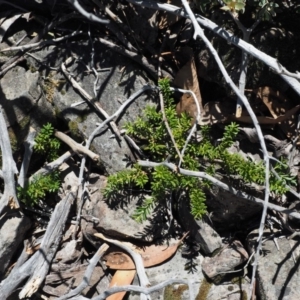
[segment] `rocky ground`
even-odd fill
[[[2,5],[0,17],[1,38],[0,51],[0,104],[6,125],[1,130],[1,170],[0,269],[0,299],[144,299],[140,291],[150,291],[152,299],[270,299],[298,299],[299,261],[299,238],[298,187],[294,186],[280,198],[272,197],[265,223],[253,294],[250,296],[253,258],[256,250],[265,191],[264,185],[249,184],[237,185],[234,177],[226,177],[221,171],[217,173],[218,183],[207,192],[207,214],[200,220],[194,219],[186,202],[179,207],[172,222],[157,210],[144,223],[137,223],[131,217],[145,191],[135,191],[117,199],[113,204],[102,195],[109,176],[128,167],[128,162],[140,158],[130,139],[122,130],[125,123],[135,121],[148,104],[159,106],[159,98],[155,88],[159,76],[166,76],[179,88],[191,90],[197,95],[202,112],[200,125],[213,125],[213,138],[216,142],[226,123],[232,120],[239,122],[240,135],[229,151],[256,162],[263,160],[258,139],[246,113],[239,120],[235,115],[235,101],[203,41],[193,41],[193,26],[188,20],[137,5],[120,2],[114,6],[107,5],[106,15],[111,21],[109,25],[91,22],[66,3],[55,4],[46,0],[43,7],[36,3],[29,6]],[[270,156],[277,159],[287,158],[291,175],[298,176],[300,156],[297,146],[298,111],[297,96],[286,82],[266,68],[251,62],[247,96],[261,123]],[[11,179],[22,186],[21,175],[35,136],[48,121],[53,125],[64,144],[58,159],[52,162],[33,152],[23,180],[31,180],[35,174],[45,175],[59,167],[62,182],[59,192],[51,195],[32,206],[7,198],[8,174],[12,170],[4,163],[12,160],[4,145],[7,131],[19,176]],[[284,47],[298,40],[296,31],[289,35],[281,33],[279,28],[263,27],[253,38],[252,43],[271,55],[274,48],[268,49],[273,42],[281,52],[280,45],[273,41],[278,37]],[[207,35],[224,59],[230,75],[236,82],[240,52],[209,31]],[[186,95],[177,99],[177,112],[188,111],[194,118],[195,106]],[[90,12],[103,12],[105,3],[84,1],[85,7]],[[128,293],[106,294],[117,290],[116,286],[125,286]],[[226,50],[233,59],[231,65],[226,59]],[[293,71],[298,63],[284,65]],[[286,62],[284,55],[281,62]]]

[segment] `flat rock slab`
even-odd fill
[[[188,199],[184,199],[187,201],[180,201],[179,205],[178,214],[179,219],[181,224],[185,230],[189,232],[191,237],[195,242],[199,244],[203,253],[210,256],[213,252],[222,247],[222,240],[218,233],[206,222],[205,217],[201,220],[195,220],[190,211],[188,204]]]
[[[226,245],[221,249],[219,253],[212,257],[205,257],[205,258],[202,264],[202,268],[205,273],[209,278],[213,278],[220,274],[225,275],[226,272],[234,270],[234,268],[240,265],[245,262],[248,258],[248,253],[243,247],[240,241],[235,240],[230,244]]]
[[[91,197],[85,202],[82,213],[83,216],[81,225],[85,235],[87,235],[92,239],[94,233],[101,232],[113,238],[129,238],[143,240],[143,233],[150,224],[148,221],[141,223],[136,222],[131,216],[134,211],[135,211],[137,202],[140,201],[138,197],[122,197],[121,195],[113,201],[107,201],[103,196],[103,190],[106,185],[108,179],[104,176],[100,176],[96,174],[91,174],[89,189],[91,190]],[[150,241],[148,237],[146,241]]]
[[[270,239],[264,242],[262,248],[262,254],[259,259],[258,264],[257,275],[258,293],[261,299],[273,299],[292,300],[300,299],[300,293],[299,289],[300,275],[299,267],[300,261],[299,259],[300,255],[300,244],[299,240],[289,240],[285,237],[276,239],[279,247],[278,250],[274,242],[270,237],[272,233],[269,231],[264,232],[263,240],[264,239],[269,237]],[[249,234],[247,239],[250,247],[254,244],[257,238],[257,230]]]

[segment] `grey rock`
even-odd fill
[[[205,257],[204,262],[203,260],[202,267],[203,271],[209,278],[213,278],[220,274],[225,275],[226,272],[234,270],[234,268],[245,262],[248,258],[248,254],[239,241],[235,240],[230,244],[224,246],[218,254],[212,257]]]
[[[69,57],[67,54],[70,49],[78,56],[78,60],[68,67],[68,69],[79,84],[109,115],[113,114],[120,106],[125,101],[134,93],[142,88],[146,84],[152,83],[148,76],[141,68],[131,61],[107,49],[101,45],[95,45],[95,51],[96,55],[95,62],[99,69],[104,69],[98,72],[98,85],[97,96],[94,95],[94,87],[95,77],[91,72],[87,72],[87,66],[90,61],[90,49],[89,45],[76,45],[70,44],[68,50],[68,46],[63,49],[51,47],[34,53],[43,63],[58,66]],[[64,82],[66,79],[63,74],[55,72],[47,73],[43,70],[44,79],[41,84],[46,86],[46,95],[42,97],[47,99],[51,103],[54,114],[58,117],[63,119],[70,129],[70,134],[74,137],[80,140],[86,140],[96,128],[96,123],[100,123],[105,119],[90,105],[85,102],[79,106],[71,107],[71,104],[85,100],[73,88],[69,82]],[[109,127],[105,132],[95,138],[92,144],[92,149],[100,155],[100,163],[107,173],[111,174],[123,169],[127,166],[126,157],[133,159],[132,153],[126,142],[123,138],[119,141],[114,137],[112,132]],[[120,130],[125,123],[133,121],[141,114],[147,103],[153,103],[155,94],[150,92],[140,95],[132,104],[127,107],[119,118],[115,121]],[[34,68],[38,68],[37,62],[31,58],[28,59],[30,65],[32,64]],[[49,81],[53,83],[61,82],[58,86],[49,84]]]
[[[279,247],[278,250],[272,237],[273,233],[265,229],[263,237],[264,241],[262,247],[262,255],[259,256],[257,271],[257,288],[259,297],[263,300],[270,299],[295,300],[300,298],[299,283],[300,278],[299,267],[299,263],[300,247],[299,240],[289,240],[285,237],[276,239]],[[252,251],[258,236],[257,230],[250,232],[247,238],[248,246]]]
[[[19,213],[10,213],[12,214],[7,214],[1,218],[0,223],[0,275],[3,275],[10,262],[12,257],[17,250],[19,250],[19,247],[23,240],[26,232],[30,227],[31,223],[29,219],[23,215]]]
[[[81,226],[85,235],[92,239],[94,233],[101,232],[111,237],[120,238],[146,239],[140,234],[145,231],[148,226],[150,225],[148,221],[142,223],[138,223],[131,218],[131,216],[135,209],[139,198],[131,196],[127,197],[120,195],[113,201],[107,201],[103,196],[103,189],[105,188],[107,181],[106,177],[93,174],[91,176],[89,189],[93,191],[89,199],[85,203],[82,212],[83,217]],[[147,239],[149,241],[148,236]]]
[[[179,202],[178,214],[179,220],[181,224],[185,230],[190,232],[190,236],[194,239],[195,242],[200,244],[201,250],[205,255],[211,255],[213,252],[222,247],[222,242],[221,238],[217,232],[207,223],[205,217],[201,220],[195,220],[190,211],[187,201],[183,200]]]
[[[37,92],[37,83],[39,75],[38,72],[32,73],[30,71],[26,71],[23,67],[17,66],[16,67],[7,72],[1,80],[0,85],[2,92],[0,96],[0,102],[3,107],[4,111],[5,119],[9,127],[17,124],[21,124],[24,119],[33,108],[33,106],[37,103],[40,93]]]

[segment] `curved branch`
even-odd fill
[[[109,24],[110,22],[109,20],[100,18],[96,16],[93,14],[89,13],[83,9],[83,8],[79,3],[77,0],[67,0],[68,2],[72,4],[77,11],[89,20],[91,21],[100,23],[105,24]]]

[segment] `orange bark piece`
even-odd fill
[[[165,261],[175,254],[178,247],[187,234],[185,234],[180,240],[173,244],[168,246],[166,245],[153,245],[142,248],[144,249],[138,248],[133,249],[141,255],[144,265],[144,267],[149,267],[157,265]],[[130,270],[135,269],[135,265],[131,257],[127,254],[121,251],[116,252],[111,252],[104,256],[104,260],[106,260],[106,264],[109,268],[113,269],[122,270]]]
[[[134,278],[136,271],[134,270],[117,270],[111,280],[109,287],[119,286],[130,285],[132,282]],[[106,300],[122,300],[124,297],[126,293],[126,291],[122,292],[119,292],[109,296],[109,297],[106,298]]]

